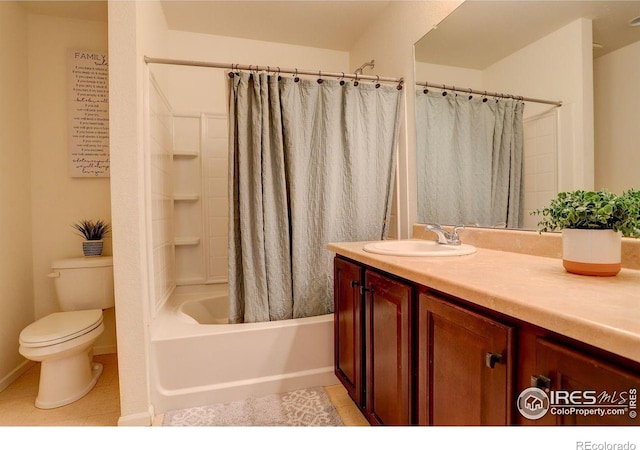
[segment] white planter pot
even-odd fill
[[[608,230],[565,229],[562,233],[563,251],[563,266],[569,272],[582,275],[603,276],[615,276],[621,269],[621,233]]]

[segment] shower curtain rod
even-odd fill
[[[397,78],[385,77],[374,75],[368,75],[350,74],[342,72],[329,72],[282,68],[278,66],[265,66],[236,64],[209,62],[173,59],[157,58],[145,56],[144,59],[145,63],[203,67],[228,69],[235,70],[266,71],[274,73],[282,73],[298,75],[308,75],[321,77],[329,77],[360,80],[369,80],[379,82],[384,82],[397,83],[400,89],[404,82],[404,78]]]
[[[548,104],[556,106],[562,106],[562,101],[555,101],[539,99],[500,93],[483,91],[471,89],[457,88],[454,86],[448,86],[443,84],[430,83],[427,82],[423,83],[416,83],[416,85],[428,87],[432,87],[446,90],[471,94],[477,94],[489,97],[504,98],[511,98],[522,101],[539,103],[544,104]]]

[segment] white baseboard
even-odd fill
[[[121,416],[118,420],[118,426],[151,426],[153,422],[155,416],[154,411],[152,405],[148,412],[133,414],[125,416]]]
[[[34,361],[26,360],[21,363],[21,364],[0,380],[0,392],[7,388],[11,384],[34,365],[36,364]]]

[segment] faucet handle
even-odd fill
[[[442,230],[442,226],[440,224],[436,223],[426,223],[425,225],[425,229],[429,231],[434,230]]]
[[[464,224],[460,224],[462,225],[454,226],[452,234],[453,234],[453,236],[457,238],[458,236],[458,231],[465,228],[465,226]]]
[[[462,225],[454,226],[454,227],[450,237],[450,244],[454,245],[458,245],[462,243],[459,236],[458,231],[465,228],[465,224],[460,224]]]

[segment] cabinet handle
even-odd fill
[[[360,282],[356,280],[352,280],[351,282],[351,286],[352,288],[360,286]]]
[[[486,366],[492,369],[494,368],[496,363],[501,364],[505,363],[504,362],[504,357],[500,354],[488,352],[485,356],[485,362]]]
[[[531,386],[533,387],[551,389],[551,379],[543,375],[533,375],[535,376],[531,376]]]
[[[367,293],[368,292],[373,292],[374,290],[373,286],[371,286],[368,288],[364,286],[361,286],[360,289],[361,294],[363,295]]]

